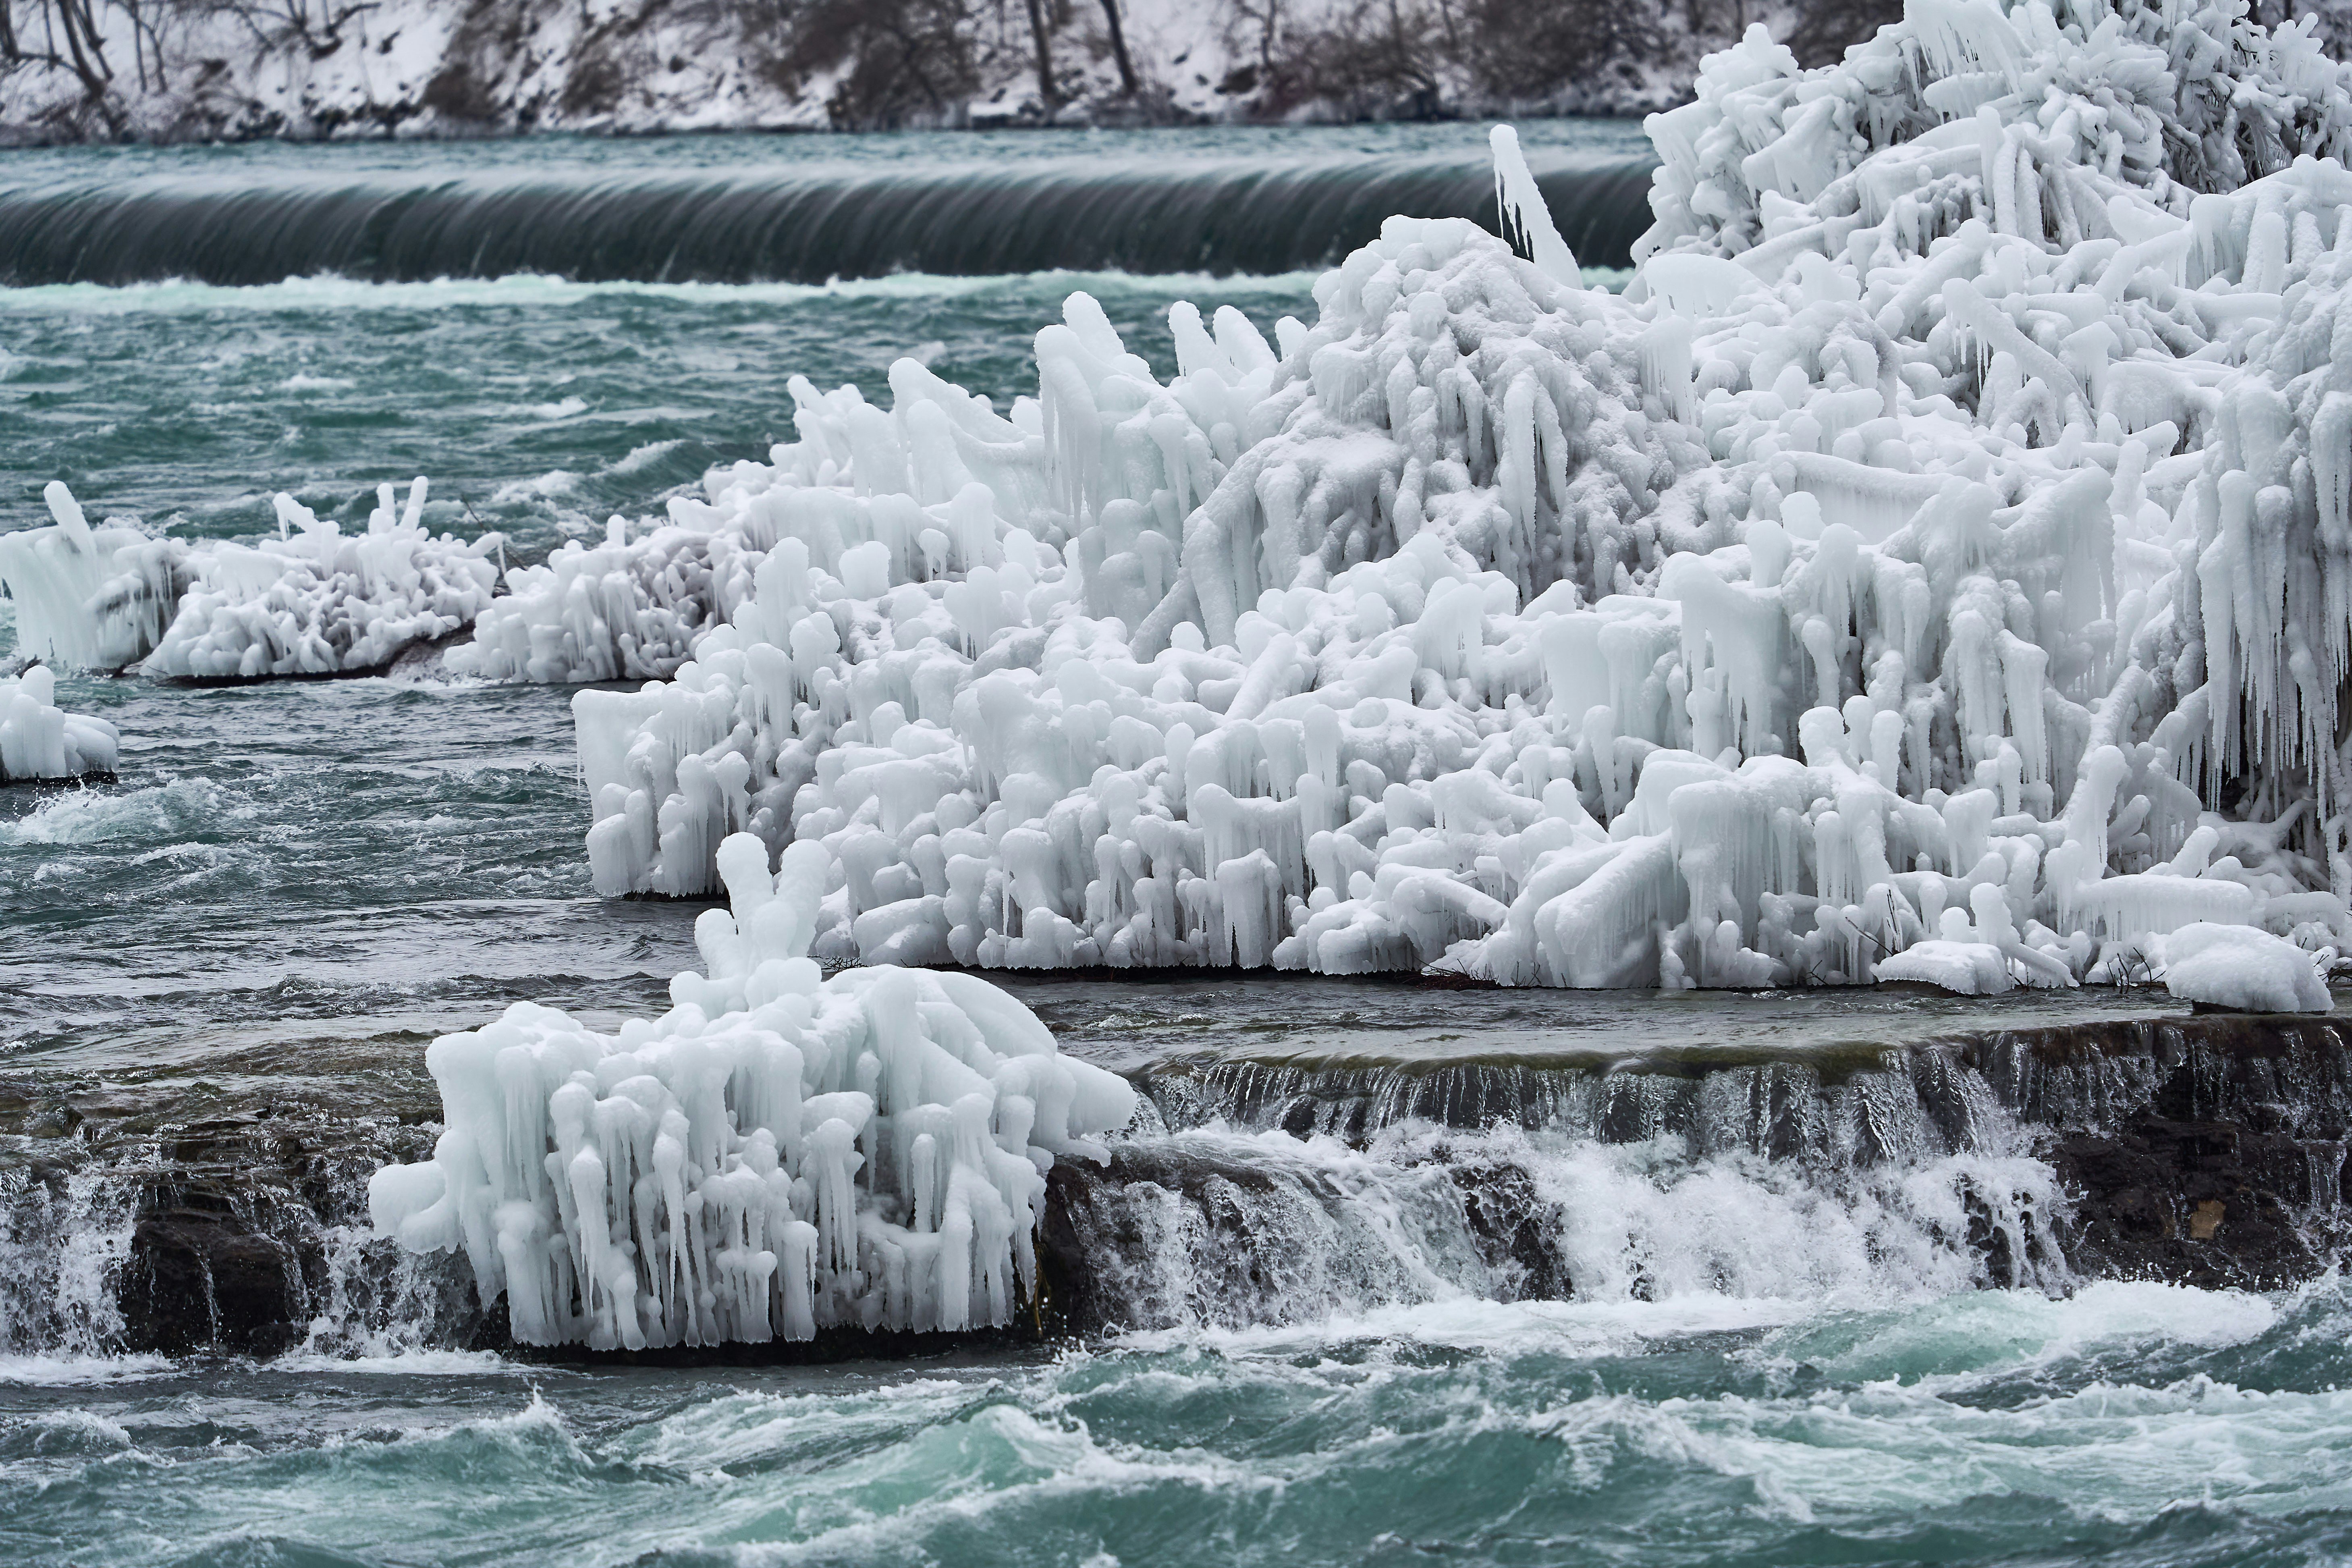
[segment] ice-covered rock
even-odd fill
[[[427,485],[419,478],[402,510],[390,485],[382,486],[365,534],[347,535],[286,494],[276,499],[280,535],[247,545],[226,542],[190,557],[196,579],[142,670],[162,676],[244,679],[379,669],[409,646],[446,637],[472,622],[490,603],[499,578],[496,533],[467,543],[449,535],[433,536],[421,521]]]
[[[128,520],[111,519],[94,528],[63,481],[51,481],[44,490],[52,525],[0,534],[0,584],[15,603],[19,650],[29,657],[74,668],[113,669],[135,663],[152,650],[170,622],[188,582],[184,542],[146,536]]]
[[[117,771],[119,733],[113,723],[96,718],[64,712],[56,705],[55,676],[48,667],[35,665],[16,678],[0,677],[0,783],[74,779]]]
[[[2266,1013],[2321,1013],[2332,1011],[2332,1000],[2316,956],[2288,942],[2248,927],[2200,923],[2180,928],[2164,939],[2165,983],[2171,994],[2181,999],[2244,1011]],[[2331,949],[2317,957],[2324,963],[2335,956]]]
[[[765,844],[740,834],[716,847],[732,910],[706,910],[695,929],[706,969],[673,979],[671,1011],[603,1036],[559,1011],[523,1002],[484,1029],[440,1037],[427,1050],[447,1126],[430,1162],[380,1170],[369,1186],[373,1226],[413,1251],[465,1249],[485,1303],[507,1295],[514,1337],[527,1343],[583,1342],[604,1349],[807,1338],[832,1325],[928,1332],[1004,1324],[1036,1285],[1033,1237],[1055,1157],[1106,1158],[1097,1136],[1126,1126],[1137,1098],[1116,1074],[1057,1053],[1051,1034],[1021,1003],[978,977],[876,966],[824,979],[806,951],[816,926],[826,858],[815,844],[793,845],[772,873]]]
[[[631,540],[626,519],[610,518],[605,542],[593,549],[571,540],[541,564],[508,573],[509,594],[494,601],[477,620],[473,640],[448,652],[444,662],[452,674],[498,680],[577,682],[670,677],[686,660],[698,636],[727,616],[750,595],[752,571],[776,539],[756,518],[744,519],[744,528],[661,525]],[[683,497],[671,501],[671,511],[699,520],[698,504]]]
[[[726,833],[823,846],[830,869],[814,951],[830,959],[997,965],[1274,964],[1339,973],[1429,965],[1513,984],[1748,985],[1910,977],[1976,991],[2112,978],[2164,933],[2199,921],[2268,928],[2311,947],[2352,937],[2352,839],[2336,706],[2352,645],[2352,341],[2336,329],[2352,268],[2352,91],[2301,25],[2267,31],[2218,9],[1922,1],[1840,66],[1807,74],[1760,30],[1708,63],[1696,102],[1649,122],[1663,158],[1641,269],[1622,298],[1587,289],[1498,137],[1501,194],[1534,261],[1463,222],[1399,219],[1317,285],[1318,321],[1279,322],[1272,346],[1237,312],[1172,311],[1177,374],[1160,383],[1082,294],[1038,339],[1040,393],[1004,414],[902,362],[889,408],[796,384],[800,441],[712,476],[671,521],[767,553],[673,681],[576,700],[599,889],[704,892]]]
[[[365,533],[348,535],[284,493],[276,498],[278,534],[249,542],[197,542],[149,537],[123,521],[93,530],[62,482],[47,489],[54,526],[0,536],[0,581],[18,605],[19,636],[28,654],[72,666],[111,669],[135,664],[151,676],[243,679],[343,673],[385,667],[408,646],[444,638],[469,625],[490,603],[499,577],[499,534],[467,542],[432,533],[421,522],[427,485],[419,478],[403,508],[390,485],[382,486]]]

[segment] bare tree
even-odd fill
[[[1052,69],[1050,37],[1042,0],[1025,0],[1034,47],[1036,73],[1043,110],[1049,116],[1058,102]]]
[[[98,0],[31,0],[32,22],[20,28],[12,14],[0,32],[0,47],[8,64],[38,63],[70,70],[82,85],[86,97],[93,101],[102,100],[114,77],[93,7]],[[38,26],[41,47],[30,47],[34,27]]]
[[[1130,98],[1137,92],[1139,84],[1124,37],[1118,0],[1100,0],[1107,22],[1108,40],[1121,81],[1123,93]]]

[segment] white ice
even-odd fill
[[[2179,998],[2245,1011],[2267,1013],[2326,1013],[2333,1009],[2323,971],[2315,965],[2315,955],[2285,941],[2248,927],[2200,923],[2182,927],[2164,939],[2165,978],[2168,992]]]
[[[732,907],[702,913],[695,931],[706,968],[673,979],[671,1011],[602,1036],[558,1010],[520,1002],[488,1027],[435,1040],[425,1059],[441,1090],[446,1129],[430,1161],[378,1171],[369,1187],[373,1226],[414,1251],[465,1250],[486,1305],[504,1291],[518,1341],[614,1349],[808,1338],[832,1325],[929,1332],[1005,1324],[1036,1289],[1034,1233],[1055,1157],[1107,1158],[1098,1136],[1123,1129],[1135,1110],[1135,1092],[1116,1074],[1057,1053],[1050,1032],[1019,1002],[979,977],[881,966],[822,978],[808,952],[827,867],[815,844],[791,847],[773,873],[762,841],[738,834],[715,854]]]
[[[2352,938],[2352,827],[2338,701],[2352,659],[2352,89],[2304,22],[2268,29],[2227,8],[2113,0],[1911,0],[1902,22],[1810,74],[1760,29],[1707,62],[1694,102],[1647,122],[1662,159],[1636,276],[1622,295],[1588,288],[1507,133],[1496,137],[1498,195],[1531,260],[1465,221],[1399,218],[1317,284],[1313,321],[1174,308],[1175,374],[1162,382],[1083,293],[1037,335],[1038,394],[1002,410],[901,360],[882,402],[793,380],[798,440],[707,476],[700,495],[518,579],[461,659],[485,677],[655,679],[575,699],[598,889],[707,894],[730,833],[824,857],[811,952],[826,963],[1273,966],[1344,973],[1433,966],[1507,984],[1736,986],[1915,979],[1976,992],[2147,977],[2168,932],[2200,922],[2265,931],[2315,952]]]
[[[1534,262],[1464,222],[1398,220],[1317,286],[1318,321],[1279,322],[1272,344],[1236,312],[1172,311],[1178,374],[1161,384],[1082,294],[1037,340],[1040,393],[1004,414],[902,361],[887,407],[795,383],[800,441],[711,476],[667,524],[726,540],[729,585],[675,680],[576,699],[598,888],[699,893],[726,833],[823,846],[830,870],[814,951],[830,960],[1028,965],[1265,964],[1341,972],[1438,965],[1509,984],[1747,985],[1908,977],[1976,992],[2111,978],[2182,924],[2238,922],[2322,948],[2345,938],[2352,881],[2335,703],[2352,633],[2351,348],[2334,345],[2352,184],[2336,162],[2352,123],[2344,75],[2299,27],[2221,31],[2142,7],[1922,4],[1840,66],[1807,75],[1759,30],[1709,64],[1695,104],[1650,121],[1662,158],[1640,272],[1622,298],[1584,289],[1505,134],[1496,138],[1499,190]]]
[[[47,666],[34,665],[14,678],[0,676],[0,784],[23,781],[69,780],[95,773],[111,773],[117,770],[119,734],[114,724],[100,719],[61,711],[55,702],[55,676]]]
[[[432,534],[421,522],[427,486],[419,479],[403,506],[390,485],[382,486],[365,533],[347,535],[286,494],[277,496],[278,534],[247,542],[189,542],[149,535],[126,518],[93,530],[62,482],[47,488],[54,525],[0,536],[0,580],[18,606],[19,637],[27,653],[67,665],[111,670],[132,665],[155,677],[237,679],[344,673],[382,668],[412,644],[436,642],[467,626],[489,605],[499,576],[498,534],[469,542]]]

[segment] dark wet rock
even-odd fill
[[[1151,1328],[1177,1321],[1202,1296],[1272,1299],[1283,1290],[1284,1259],[1275,1254],[1272,1234],[1251,1224],[1251,1215],[1276,1197],[1281,1183],[1268,1167],[1199,1151],[1155,1142],[1114,1145],[1107,1165],[1076,1159],[1057,1161],[1048,1176],[1045,1212],[1038,1235],[1044,1326],[1052,1333],[1088,1334],[1126,1328]],[[1171,1235],[1187,1233],[1192,1245],[1181,1256],[1208,1272],[1210,1279],[1171,1279],[1167,1270]]]
[[[302,1340],[307,1319],[301,1310],[308,1299],[297,1250],[279,1237],[259,1233],[233,1213],[183,1206],[148,1215],[140,1220],[131,1243],[131,1259],[120,1293],[126,1350],[175,1352],[210,1349],[256,1355],[278,1354]]]
[[[1978,1071],[2007,1107],[2040,1132],[2039,1147],[2074,1200],[2065,1247],[2073,1269],[2082,1277],[2150,1279],[2203,1287],[2274,1288],[2321,1274],[2352,1236],[2346,1138],[2352,1132],[2352,1036],[2336,1021],[2215,1014],[2021,1032],[1967,1043],[1955,1058]]]
[[[2275,1289],[2321,1273],[2327,1259],[2289,1203],[2263,1179],[2270,1171],[2302,1161],[2305,1152],[2296,1141],[2263,1135],[2224,1121],[2182,1122],[2152,1116],[2136,1119],[2111,1137],[2075,1131],[2058,1135],[2044,1153],[2076,1200],[2067,1250],[2075,1272],[2091,1277],[2155,1279],[2205,1288]]]
[[[1237,1326],[1313,1321],[1335,1312],[1425,1299],[1431,1281],[1382,1244],[1379,1209],[1349,1194],[1327,1170],[1255,1145],[1238,1148],[1180,1138],[1114,1144],[1108,1164],[1065,1159],[1051,1172],[1039,1239],[1044,1327],[1050,1333],[1086,1334],[1194,1322]],[[1507,1158],[1437,1142],[1414,1151],[1402,1167],[1412,1175],[1388,1187],[1381,1203],[1404,1203],[1425,1265],[1436,1267],[1454,1288],[1495,1300],[1566,1299],[1573,1289],[1556,1243],[1562,1225],[1558,1206],[1541,1197],[1528,1171]]]
[[[1497,1160],[1453,1164],[1447,1173],[1461,1191],[1465,1211],[1483,1264],[1504,1288],[1497,1293],[1507,1300],[1566,1300],[1574,1295],[1572,1282],[1553,1242],[1560,1224],[1558,1205],[1541,1198],[1529,1173],[1520,1165]]]

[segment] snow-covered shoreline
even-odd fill
[[[473,136],[556,131],[623,133],[1199,123],[1561,114],[1635,115],[1686,100],[1702,53],[1732,41],[1728,16],[1695,24],[1695,7],[1637,7],[1612,39],[1557,26],[1536,36],[1511,15],[1483,22],[1439,1],[1301,0],[1258,8],[1224,0],[1095,0],[1039,7],[1040,32],[1021,5],[941,5],[924,8],[915,26],[890,3],[809,9],[782,22],[756,8],[644,1],[397,0],[289,6],[72,5],[89,33],[63,28],[63,0],[7,0],[15,48],[0,47],[0,145],[82,142]],[[1792,7],[1766,5],[1749,13],[1786,34],[1796,23]]]

